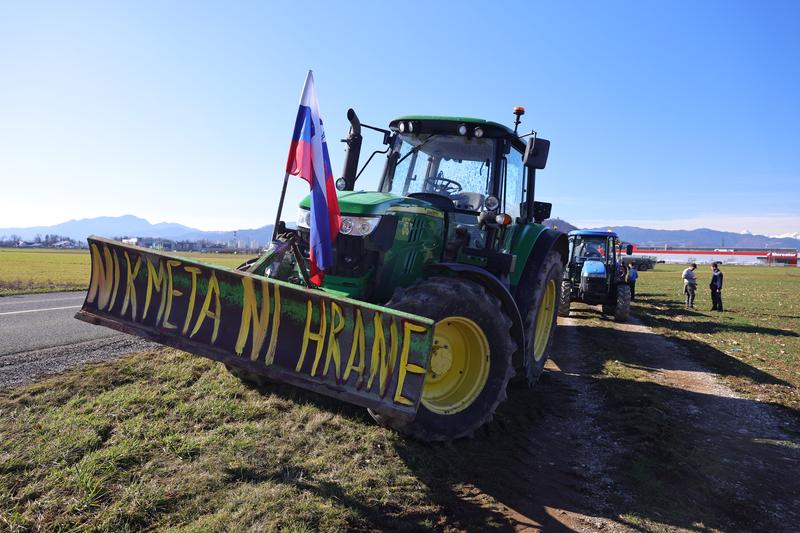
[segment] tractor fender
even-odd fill
[[[494,275],[479,267],[460,263],[448,263],[429,264],[425,269],[427,274],[432,275],[452,273],[480,284],[500,300],[503,309],[512,321],[511,335],[518,347],[513,356],[515,367],[520,368],[525,346],[524,330],[521,316],[513,296],[506,286]]]
[[[561,257],[562,265],[566,265],[568,258],[569,248],[567,235],[561,232],[547,228],[540,232],[528,257],[525,265],[523,269],[523,273],[520,279],[524,279],[530,268],[538,270],[549,252],[554,249],[559,253]],[[516,292],[519,288],[519,283],[515,289],[515,297],[518,296]]]
[[[528,279],[540,269],[547,255],[551,250],[555,250],[560,254],[561,258],[562,266],[567,264],[568,258],[568,239],[565,233],[546,228],[540,232],[535,241],[533,247],[528,256],[520,278],[520,282],[514,289],[513,297],[514,299],[514,306],[519,314],[519,303],[523,295],[521,293],[523,285],[522,281]],[[524,368],[524,349],[516,352],[514,362],[518,370]]]

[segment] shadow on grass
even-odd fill
[[[529,527],[558,531],[566,528],[558,518],[560,510],[623,522],[635,529],[648,529],[646,521],[690,530],[709,528],[728,530],[782,530],[798,521],[800,484],[790,465],[800,464],[800,432],[795,411],[775,405],[775,413],[793,421],[782,430],[763,414],[765,404],[744,399],[713,396],[626,377],[602,377],[601,372],[610,361],[641,369],[664,368],[664,358],[653,357],[650,343],[664,341],[657,335],[581,325],[558,328],[554,358],[561,371],[546,372],[533,390],[511,389],[508,401],[500,406],[493,422],[478,432],[475,438],[444,445],[432,445],[401,438],[394,440],[394,449],[419,482],[419,489],[441,512],[413,511],[392,496],[366,502],[343,490],[334,480],[309,480],[309,474],[293,471],[290,464],[278,472],[232,471],[230,477],[244,481],[268,478],[293,485],[350,508],[365,520],[368,529],[417,530],[422,527],[509,531]],[[364,409],[281,385],[269,389],[288,398],[373,424]],[[753,369],[719,351],[710,357],[722,359],[739,374],[753,375]],[[608,458],[599,476],[584,463],[594,455]],[[596,398],[598,416],[594,419],[584,406],[586,395]],[[673,368],[685,368],[676,357]],[[772,376],[755,373],[763,381]]]
[[[669,370],[677,370],[696,371],[698,363],[718,374],[723,375],[748,378],[756,383],[791,387],[788,382],[761,370],[738,359],[701,341],[672,336],[669,340],[692,355],[691,360],[681,357],[661,361],[661,368]],[[598,326],[588,327],[595,338],[603,336],[608,340],[625,341],[617,347],[622,348],[633,342],[640,344],[649,344],[663,342],[662,336],[655,334],[641,334],[637,337],[623,336],[624,332],[613,329],[613,319],[606,317],[609,322],[609,327]],[[671,329],[679,329],[681,322],[675,321],[662,321],[647,314],[649,309],[644,311],[640,316],[646,325]],[[600,311],[589,308],[582,308],[571,312],[570,317],[578,320],[602,317]],[[620,349],[615,357],[619,360],[633,364],[630,360],[632,351]],[[687,327],[683,329],[697,333],[702,331]],[[792,332],[783,331],[785,335],[797,335]],[[717,326],[726,327],[725,325],[712,323]],[[767,331],[773,328],[760,328]]]
[[[708,333],[733,332],[792,337],[800,337],[798,333],[792,330],[787,330],[738,323],[726,323],[710,321],[699,321],[695,320],[689,321],[672,320],[671,317],[684,316],[690,316],[694,317],[707,316],[702,313],[692,310],[688,310],[673,301],[650,298],[643,302],[650,305],[643,309],[643,318],[652,326],[684,330],[696,333]]]

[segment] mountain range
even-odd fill
[[[727,232],[705,228],[690,230],[667,230],[651,229],[628,226],[610,226],[595,228],[586,228],[605,231],[610,228],[618,234],[622,241],[633,243],[639,246],[658,247],[668,246],[690,248],[694,247],[705,248],[788,248],[800,250],[800,234],[787,234],[773,237],[746,233]],[[566,221],[556,218],[546,219],[545,224],[555,227],[561,231],[568,232],[578,228]]]
[[[101,217],[73,220],[50,226],[40,226],[24,228],[0,228],[0,237],[4,236],[17,235],[24,240],[32,240],[38,235],[54,234],[71,238],[77,241],[85,241],[89,234],[112,238],[131,237],[155,237],[179,241],[192,241],[207,240],[213,242],[228,242],[234,238],[234,231],[204,231],[175,223],[161,223],[153,224],[142,218],[131,215],[124,215],[116,217]],[[249,244],[253,239],[261,245],[266,244],[271,239],[273,224],[258,228],[236,230],[236,239]]]
[[[131,215],[114,217],[101,217],[69,221],[51,226],[42,226],[23,228],[0,228],[0,237],[16,235],[25,240],[33,240],[36,235],[57,234],[83,242],[89,234],[114,238],[125,237],[158,237],[177,241],[184,240],[196,241],[227,242],[234,238],[234,231],[204,231],[175,223],[161,223],[153,224],[142,218]],[[800,234],[787,234],[774,237],[721,231],[705,228],[690,230],[660,230],[626,226],[617,227],[610,225],[612,229],[618,233],[623,241],[634,243],[640,246],[658,246],[729,248],[785,248],[800,249]],[[272,233],[272,224],[253,229],[240,229],[236,231],[236,239],[249,243],[255,240],[260,246],[268,243]],[[557,218],[552,218],[544,221],[548,225],[565,232],[578,228],[568,222]],[[592,229],[606,230],[608,227]]]

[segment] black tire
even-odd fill
[[[506,399],[508,382],[514,373],[512,357],[516,347],[510,333],[512,322],[502,309],[501,302],[476,282],[456,278],[434,277],[418,281],[409,288],[396,290],[387,307],[431,318],[438,323],[447,318],[463,317],[471,320],[480,328],[489,343],[489,368],[485,384],[473,401],[460,410],[451,414],[436,413],[421,402],[415,419],[408,424],[369,409],[370,413],[378,423],[389,426],[424,441],[448,441],[473,435],[474,431],[490,421],[498,405]]]
[[[620,284],[616,286],[616,305],[614,311],[614,320],[617,322],[624,322],[628,319],[630,312],[631,295],[629,286],[625,284]]]
[[[565,317],[569,317],[570,312],[571,300],[571,290],[572,286],[571,282],[564,280],[566,281],[562,281],[561,287],[561,291],[559,301],[558,312],[558,316]]]
[[[524,327],[526,344],[525,351],[525,377],[529,387],[534,386],[542,373],[546,362],[549,357],[554,337],[553,333],[557,322],[557,315],[561,301],[563,273],[563,266],[560,253],[552,249],[546,256],[537,272],[528,273],[516,292]],[[539,313],[542,309],[542,305],[545,289],[550,282],[554,283],[555,297],[549,317],[550,327],[547,333],[548,337],[545,346],[538,359],[535,358],[536,326]]]

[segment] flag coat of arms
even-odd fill
[[[327,145],[314,86],[313,73],[309,71],[304,85],[287,162],[286,173],[301,177],[310,184],[310,272],[312,284],[321,285],[325,271],[333,264],[333,246],[340,227],[340,214]]]

